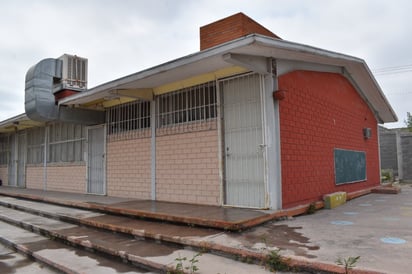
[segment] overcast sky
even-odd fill
[[[0,0],[0,121],[24,112],[24,81],[27,70],[33,65],[45,58],[57,58],[64,53],[73,54],[88,58],[89,62],[88,88],[199,51],[199,27],[238,12],[244,13],[285,40],[301,43],[355,56],[364,59],[372,71],[376,71],[376,78],[399,118],[399,123],[384,124],[388,127],[402,127],[407,111],[412,112],[412,17],[410,13],[412,9],[412,1],[406,0],[309,0],[305,1],[281,0],[229,0],[147,0],[71,0],[67,1],[51,0]]]

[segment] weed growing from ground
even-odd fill
[[[194,274],[198,272],[199,271],[199,267],[197,266],[198,262],[199,262],[198,257],[202,255],[201,253],[196,253],[189,261],[187,257],[179,257],[175,259],[176,264],[174,269],[167,272],[169,274],[186,274],[184,273]],[[184,267],[184,263],[188,260],[189,264],[188,266]]]
[[[351,269],[355,267],[357,263],[360,258],[360,256],[356,256],[358,257],[350,257],[342,259],[343,258],[339,258],[336,260],[336,264],[344,267],[345,271],[346,274],[348,274]]]
[[[315,213],[317,209],[316,208],[316,203],[314,202],[312,202],[309,206],[306,212],[306,214],[313,214]]]
[[[266,266],[269,270],[273,272],[278,271],[290,271],[291,269],[289,265],[284,261],[278,251],[272,250],[267,256],[265,262]]]

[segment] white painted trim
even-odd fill
[[[156,199],[156,146],[156,101],[152,100],[150,104],[150,114],[151,136],[151,200],[155,201]]]
[[[106,171],[107,163],[107,156],[106,158],[107,152],[107,137],[106,126],[105,124],[101,124],[101,125],[90,126],[86,127],[86,146],[87,151],[84,153],[88,156],[85,160],[86,164],[86,189],[85,193],[94,195],[98,195],[103,196],[107,195],[107,186],[106,177],[107,169]],[[100,193],[89,193],[88,188],[89,181],[88,174],[89,160],[90,158],[88,154],[89,154],[89,130],[95,129],[100,127],[103,127],[103,177],[103,193],[99,194]]]
[[[220,191],[219,204],[224,206],[225,202],[224,178],[224,170],[223,149],[224,141],[222,133],[222,112],[221,95],[222,97],[220,86],[220,81],[216,80],[216,99],[217,121],[218,143],[218,153],[217,158],[218,156],[219,176],[219,193]]]

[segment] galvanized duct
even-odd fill
[[[49,58],[41,61],[29,69],[26,75],[25,84],[25,108],[26,114],[30,119],[43,122],[52,121],[56,121],[69,122],[89,125],[96,124],[103,124],[105,117],[104,112],[91,110],[79,109],[73,109],[65,107],[59,107],[55,102],[55,98],[53,92],[54,83],[58,83],[62,76],[62,60]]]

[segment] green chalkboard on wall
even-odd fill
[[[361,151],[357,151],[340,149],[334,149],[335,174],[335,184],[339,185],[340,184],[350,183],[362,181],[366,180],[366,153]]]

